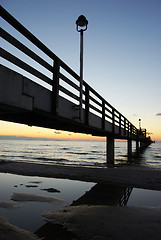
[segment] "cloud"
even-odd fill
[[[56,134],[61,134],[61,132],[57,131],[53,132]]]
[[[154,133],[147,132],[148,135],[152,135]]]
[[[161,116],[161,113],[157,113],[156,116]]]

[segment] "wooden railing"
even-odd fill
[[[20,23],[12,16],[0,5],[0,13],[1,17],[13,27],[52,60],[52,64],[48,62],[41,57],[36,53],[20,41],[11,35],[6,31],[0,27],[0,36],[6,41],[22,52],[30,58],[50,72],[53,76],[51,78],[29,64],[30,61],[24,61],[2,48],[0,48],[0,53],[1,57],[36,77],[49,85],[51,88],[53,100],[52,113],[56,115],[58,112],[58,100],[61,95],[72,102],[79,108],[79,104],[80,100],[79,97],[80,87],[80,77],[68,66],[29,31]],[[102,97],[90,86],[83,80],[83,108],[85,112],[85,124],[88,125],[89,123],[89,114],[92,113],[96,115],[102,119],[102,130],[105,130],[106,121],[112,124],[112,132],[115,133],[115,126],[119,127],[119,134],[122,134],[122,129],[127,137],[138,136],[138,129],[130,122],[119,112],[112,106]]]

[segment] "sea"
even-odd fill
[[[0,172],[0,220],[3,219],[19,228],[27,230],[34,233],[36,231],[45,224],[45,220],[42,213],[60,209],[70,205],[75,201],[91,190],[97,183],[64,179],[48,178],[36,176],[25,176]],[[106,167],[106,141],[75,141],[41,140],[10,140],[0,139],[0,162],[25,162],[45,164],[72,165],[76,165],[89,167]],[[121,167],[127,166],[132,167],[157,169],[161,169],[161,142],[157,142],[153,143],[148,147],[138,156],[132,157],[128,160],[127,153],[127,141],[115,141],[115,162],[116,166]],[[152,208],[161,206],[161,191],[147,190],[143,189],[131,188],[130,194],[126,206],[131,207],[148,207]],[[60,203],[56,204],[47,200],[45,200],[52,197],[60,199]],[[50,192],[49,189],[56,189],[56,192]],[[19,199],[14,199],[15,194],[19,196]],[[133,149],[135,152],[135,142],[133,142]],[[27,195],[27,200],[22,199]],[[110,189],[109,198],[112,193]],[[108,204],[108,197],[107,199],[107,206]],[[44,200],[42,202],[42,196]]]
[[[42,141],[36,140],[0,140],[0,161],[6,161],[25,162],[45,164],[72,165],[103,167],[107,166],[106,165],[106,141],[82,141],[60,140],[49,140],[51,141],[43,140]],[[131,158],[127,158],[127,141],[115,141],[115,164],[124,166],[125,165],[143,167],[157,168],[161,169],[161,142],[156,142],[152,144],[144,151],[138,156]],[[136,145],[134,141],[132,144],[133,152],[135,152]]]

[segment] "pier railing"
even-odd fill
[[[80,84],[80,77],[68,66],[39,40],[20,23],[12,16],[0,5],[0,13],[1,17],[20,33],[49,58],[49,62],[42,57],[32,50],[32,47],[28,47],[20,41],[6,31],[0,27],[0,36],[7,42],[13,46],[27,56],[27,60],[24,61],[7,50],[3,48],[0,48],[0,54],[2,58],[17,66],[33,76],[35,76],[40,84],[46,83],[46,87],[52,91],[52,103],[53,101],[52,110],[52,114],[57,115],[58,113],[58,108],[59,96],[62,96],[66,99],[72,102],[74,107],[79,109],[79,105],[80,99],[79,100]],[[118,111],[111,105],[90,86],[83,80],[83,95],[84,123],[89,126],[89,117],[90,113],[94,114],[101,118],[101,129],[105,131],[107,122],[113,127],[111,133],[115,134],[115,129],[118,128],[118,135],[124,134],[127,138],[133,137],[137,137],[138,135],[142,135],[146,138],[146,132],[138,131],[138,129],[130,122]],[[34,67],[31,63],[31,59],[41,66],[46,69],[49,74],[45,74],[43,70],[39,70],[39,67]],[[80,121],[77,119],[73,119],[73,121]]]

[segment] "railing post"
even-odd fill
[[[132,139],[132,132],[133,128],[132,124],[130,124],[130,136]]]
[[[89,125],[89,85],[87,84],[85,84],[85,124]]]
[[[146,128],[145,130],[145,139],[146,137]]]
[[[133,134],[136,139],[137,136],[137,128],[136,130],[135,126],[133,126]]]
[[[137,130],[136,134],[138,140],[139,137],[139,130],[137,128],[136,132]]]
[[[134,139],[136,136],[135,126],[133,124],[132,129],[132,135]]]
[[[130,131],[129,133],[130,129],[129,123],[130,125],[130,123],[128,121],[128,138],[130,135]]]
[[[115,131],[115,111],[112,107],[112,132],[114,135]]]
[[[121,114],[119,112],[119,135],[121,135]]]
[[[105,101],[106,100],[102,99],[102,129],[105,130]]]
[[[124,117],[124,135],[126,135],[126,119]]]
[[[59,59],[55,59],[54,61],[53,72],[53,79],[52,94],[52,113],[53,115],[57,115],[58,114],[59,100],[59,75],[60,67],[60,63]]]

